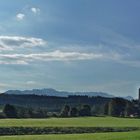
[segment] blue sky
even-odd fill
[[[130,95],[137,98],[137,90],[140,85],[140,26],[140,1],[136,0],[66,0],[42,0],[38,1],[34,0],[26,0],[22,1],[16,0],[8,1],[10,0],[1,0],[0,3],[0,92],[10,89],[21,89],[44,88],[54,88],[59,90],[76,91],[99,91],[106,92],[118,96],[125,96]]]

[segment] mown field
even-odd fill
[[[36,135],[30,136],[32,135],[28,136],[4,136],[0,137],[0,140],[140,140],[140,132],[117,132],[113,133],[104,133],[88,134],[74,134],[58,135]]]
[[[140,119],[123,118],[107,117],[83,117],[79,118],[57,118],[39,119],[0,119],[0,127],[34,127],[140,127]]]
[[[69,129],[69,127],[76,128],[74,129],[79,129],[78,127],[82,127],[80,129],[86,129],[90,130],[90,128],[93,129],[92,127],[103,128],[107,127],[115,129],[117,128],[119,130],[120,128],[125,129],[133,127],[138,128],[137,130],[140,130],[140,123],[140,119],[129,118],[125,118],[105,117],[81,117],[77,118],[57,118],[37,119],[0,119],[0,128],[5,128],[5,130],[0,130],[2,134],[7,135],[7,128],[13,130],[14,126],[15,128],[18,132],[20,127],[25,127],[25,128],[21,128],[21,132],[22,130],[23,129],[25,133],[22,134],[24,135],[20,135],[21,133],[14,133],[16,134],[20,134],[17,136],[0,136],[0,140],[50,140],[140,140],[140,131],[133,131],[127,132],[101,131],[103,130],[95,131],[95,133],[87,132],[83,134],[76,134],[75,135],[76,131],[72,132],[72,134],[67,134],[69,133],[63,134],[64,133],[59,134],[49,133],[44,133],[46,131],[40,131],[44,132],[42,133],[36,133],[38,128],[42,128],[44,130],[46,126],[48,128],[46,129],[51,128],[53,132],[54,131],[56,127],[61,128],[65,130]],[[34,130],[30,132],[36,132],[34,133],[26,133],[28,132],[27,128],[29,128],[30,127]],[[26,135],[28,134],[35,134],[35,135]],[[42,135],[37,135],[38,134],[44,134]],[[6,132],[5,134],[3,133]],[[107,133],[102,133],[105,132]]]

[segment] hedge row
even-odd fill
[[[121,128],[115,127],[117,128],[109,127],[43,127],[45,128],[37,127],[0,127],[0,135],[25,135],[42,134],[69,134],[86,133],[92,133],[109,132],[126,132],[131,131],[140,130],[140,128],[132,127],[127,127]]]

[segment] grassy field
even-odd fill
[[[122,132],[120,133],[117,132],[113,133],[104,133],[88,134],[75,134],[69,135],[71,134],[61,135],[44,135],[38,136],[40,135],[26,136],[4,136],[0,137],[0,140],[140,140],[140,132]]]
[[[122,118],[104,117],[82,117],[80,118],[57,118],[39,119],[0,119],[0,127],[21,127],[19,126],[26,127],[60,127],[140,127],[140,119]]]
[[[139,127],[140,129],[140,119],[123,118],[107,117],[81,117],[79,118],[58,118],[38,119],[0,119],[0,127],[110,127],[114,128],[119,127]],[[96,140],[140,140],[140,131],[137,131],[133,132],[109,132],[105,133],[79,134],[63,134],[55,135],[57,134],[45,135],[31,135],[13,136],[0,136],[0,140],[45,140],[45,139],[50,140]]]

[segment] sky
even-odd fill
[[[1,0],[0,3],[0,91],[2,92],[11,89],[21,89],[19,90],[38,88],[54,88],[58,90],[75,91],[90,91],[105,92],[117,96],[132,96],[136,98],[138,93],[137,91],[140,86],[140,13],[140,0],[38,0],[11,0],[13,1],[5,0]]]

